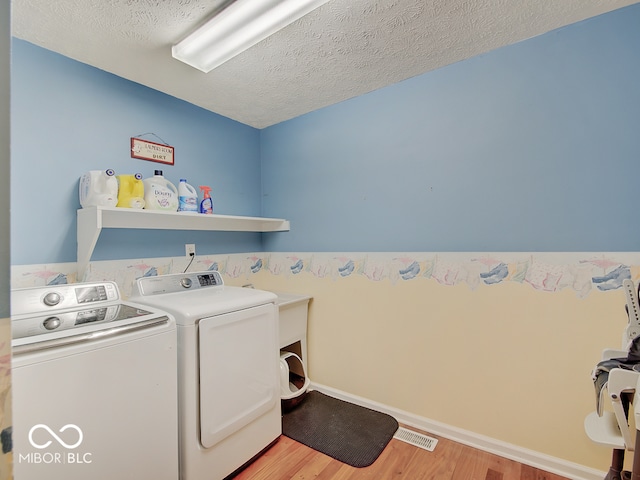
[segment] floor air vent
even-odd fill
[[[420,433],[401,427],[400,426],[394,436],[397,439],[413,445],[420,448],[430,451],[434,451],[437,444],[438,440]]]

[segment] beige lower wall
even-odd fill
[[[619,347],[626,322],[623,292],[592,292],[585,298],[579,298],[574,291],[541,292],[526,284],[507,283],[470,289],[467,285],[444,286],[434,281],[404,282],[373,282],[360,275],[337,280],[322,278],[303,272],[293,276],[274,275],[264,270],[251,278],[257,288],[311,295],[308,330],[309,377],[314,381],[449,425],[600,470],[607,470],[611,451],[592,443],[584,434],[583,419],[594,408],[595,396],[590,374],[604,347]]]
[[[197,257],[188,271],[219,270],[228,285],[252,284],[261,289],[310,295],[308,335],[309,376],[315,382],[443,424],[602,471],[608,468],[611,451],[592,443],[585,435],[582,421],[595,407],[595,395],[590,374],[605,347],[620,348],[626,319],[622,277],[640,281],[640,256],[639,252],[616,254],[590,253],[511,254],[355,253],[256,253]],[[182,272],[189,263],[185,257],[91,262],[87,281],[114,280],[126,299],[137,277]],[[76,282],[75,264],[12,266],[12,288]]]

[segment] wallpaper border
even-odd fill
[[[304,272],[319,278],[329,278],[336,281],[350,276],[360,276],[374,282],[388,281],[392,284],[411,281],[428,280],[451,286],[463,283],[474,290],[480,285],[499,285],[506,282],[526,284],[537,290],[551,292],[571,289],[580,297],[586,297],[592,290],[609,291],[621,288],[623,280],[630,279],[637,283],[640,278],[640,252],[608,253],[569,252],[537,253],[518,252],[514,253],[433,253],[423,252],[379,253],[375,252],[345,253],[254,253],[196,256],[191,266],[185,257],[119,260],[91,262],[85,281],[113,280],[119,285],[125,298],[129,295],[136,278],[188,271],[216,270],[229,278],[245,278],[250,281],[252,276],[264,270],[273,275],[295,276]],[[76,263],[11,266],[12,288],[20,288],[76,282]]]

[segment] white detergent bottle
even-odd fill
[[[100,206],[115,207],[118,200],[118,183],[112,169],[105,170],[94,170],[86,173],[80,178],[79,185],[79,197],[80,203],[83,208],[91,206]]]
[[[194,187],[187,183],[186,179],[180,179],[178,187],[179,200],[178,211],[185,213],[198,213],[198,197],[197,192]]]
[[[177,211],[178,205],[178,192],[174,184],[164,178],[162,170],[155,170],[154,176],[143,180],[144,188],[145,209],[154,210],[172,211],[173,212]]]

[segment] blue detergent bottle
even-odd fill
[[[199,186],[203,193],[203,199],[200,203],[199,212],[205,214],[213,214],[213,203],[212,199],[210,195],[211,187],[205,186]]]

